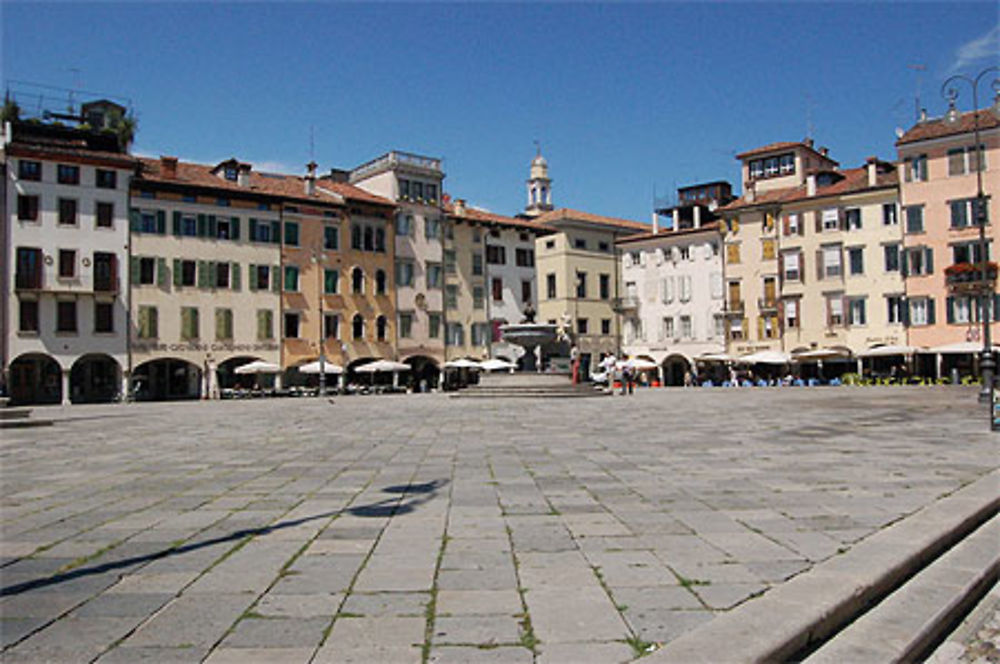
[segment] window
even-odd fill
[[[555,241],[553,240],[547,240],[545,243],[545,248],[548,249],[554,249],[555,247]]]
[[[610,274],[603,273],[599,275],[599,293],[600,299],[605,300],[610,299]]]
[[[76,251],[60,249],[58,253],[58,277],[64,279],[70,279],[76,277]]]
[[[98,228],[110,228],[113,226],[114,204],[109,202],[95,202],[95,223]]]
[[[61,225],[75,225],[77,222],[77,203],[76,199],[58,198],[58,223]]]
[[[156,307],[143,305],[138,307],[138,329],[137,334],[140,339],[154,339],[158,337],[158,311]]]
[[[18,219],[24,221],[38,221],[39,197],[36,195],[25,195],[19,194],[17,198],[18,204]]]
[[[762,256],[763,260],[772,260],[776,258],[776,244],[775,240],[771,238],[767,238],[762,240]]]
[[[230,267],[229,263],[223,262],[215,263],[215,279],[214,288],[225,289],[230,287]]]
[[[455,274],[457,270],[457,260],[456,251],[452,249],[445,249],[443,252],[443,262],[446,275],[447,274]]]
[[[575,249],[586,250],[587,248],[587,244],[586,239],[582,238],[575,238],[573,244]]]
[[[216,201],[216,205],[222,207],[229,207],[230,203],[229,199],[219,197]],[[289,208],[290,210],[293,208]]]
[[[238,230],[239,222],[239,217],[220,217],[217,219],[214,237],[218,239],[237,239],[239,234]]]
[[[380,253],[386,253],[386,236],[384,228],[375,228],[375,244],[374,251]]]
[[[864,251],[863,247],[853,247],[848,249],[849,267],[851,275],[860,275],[864,274]]]
[[[978,241],[968,241],[970,242],[957,243],[952,245],[953,255],[953,263],[977,263],[981,262],[981,249]],[[987,260],[990,259],[991,250],[990,252],[991,245],[987,243]]]
[[[836,209],[828,209],[821,212],[821,222],[823,232],[835,231],[840,229],[840,212]]]
[[[117,188],[117,174],[114,170],[96,169],[95,178],[95,183],[98,188],[113,189]]]
[[[883,246],[884,254],[884,268],[886,272],[898,272],[900,269],[900,258],[901,248],[899,243],[892,243]]]
[[[270,274],[270,266],[264,265],[251,266],[251,289],[260,290],[269,290]]]
[[[483,254],[480,252],[473,252],[472,257],[472,274],[475,276],[482,276],[484,273]]]
[[[799,313],[799,301],[796,299],[789,299],[784,301],[784,306],[783,310],[784,314],[784,325],[786,329],[799,328],[800,324]]]
[[[661,339],[666,340],[674,339],[676,337],[674,319],[671,315],[662,319],[661,328]]]
[[[505,252],[505,247],[494,245],[487,245],[486,250],[486,257],[487,263],[492,264],[503,265],[506,263]]]
[[[516,265],[520,267],[533,267],[535,263],[534,256],[534,251],[531,249],[521,248],[517,248],[515,254]]]
[[[576,298],[587,298],[587,273],[583,271],[576,271]]]
[[[827,296],[827,320],[828,326],[842,326],[844,323],[844,312],[843,308],[844,302],[843,296],[839,295]]]
[[[378,341],[385,341],[387,334],[387,320],[385,316],[379,315],[376,319],[376,336]]]
[[[459,289],[458,285],[451,284],[446,286],[445,293],[445,305],[448,310],[453,310],[458,308],[458,297]]]
[[[930,247],[914,247],[912,248],[907,248],[904,253],[904,268],[906,271],[906,276],[919,276],[928,275],[933,273],[933,249]]]
[[[905,207],[906,221],[906,233],[924,233],[923,206],[916,205]]]
[[[413,219],[412,215],[405,214],[401,212],[396,215],[395,221],[396,227],[396,236],[410,236],[412,232]]]
[[[297,292],[299,289],[299,268],[296,266],[285,266],[284,271],[284,290],[290,292]]]
[[[689,275],[682,275],[678,277],[679,295],[678,293],[678,298],[680,302],[687,302],[691,299],[692,293],[692,277]]]
[[[351,248],[354,250],[362,250],[362,227],[354,223],[351,228]]]
[[[777,305],[777,281],[775,277],[772,276],[763,278],[763,296],[761,304],[763,308],[775,308]]]
[[[401,338],[411,338],[412,334],[413,314],[409,312],[398,312],[398,336]]]
[[[339,338],[339,321],[340,319],[338,314],[326,313],[324,316],[323,326],[324,326],[323,336],[327,339],[334,339]]]
[[[412,261],[408,260],[397,260],[395,264],[396,280],[397,286],[408,287],[412,287],[414,274],[414,265]]]
[[[472,290],[473,300],[473,308],[479,310],[485,308],[485,289],[481,286],[473,286]]]
[[[783,274],[784,281],[796,282],[801,280],[801,252],[795,251],[782,254]]]
[[[399,194],[400,198],[409,198],[410,194],[410,181],[403,179],[399,179]]]
[[[494,277],[491,281],[491,287],[492,299],[498,302],[503,300],[503,280],[499,277]]]
[[[850,208],[845,211],[846,226],[848,231],[862,230],[862,219],[861,210],[858,208]]]
[[[932,298],[923,297],[919,298],[912,298],[908,300],[909,310],[909,324],[912,326],[934,325],[935,321],[934,301]]]
[[[263,341],[273,339],[274,335],[273,328],[273,311],[268,309],[257,310],[257,339]]]
[[[154,285],[157,281],[156,259],[149,257],[140,257],[138,260],[139,271],[138,272],[138,283],[141,285]]]
[[[725,336],[725,322],[724,317],[720,314],[712,314],[712,321],[714,334],[714,338],[719,339],[723,339]]]
[[[426,287],[429,289],[440,289],[442,286],[442,278],[443,276],[441,264],[428,262],[426,265]]]
[[[887,322],[891,324],[899,324],[903,322],[903,314],[905,303],[901,295],[888,295],[885,297],[887,308]]]
[[[424,226],[425,232],[425,239],[432,240],[441,239],[441,232],[440,221],[435,218],[425,218]]]
[[[471,327],[471,341],[473,346],[486,346],[491,338],[491,327],[489,323],[473,323]]]
[[[588,334],[588,319],[584,318],[578,318],[576,322],[577,334],[583,335]]]
[[[427,183],[425,186],[425,195],[428,201],[432,203],[436,202],[437,198],[437,187],[435,184]]]
[[[42,170],[41,161],[19,160],[18,169],[18,175],[19,179],[23,180],[40,181]]]
[[[339,293],[339,270],[335,269],[324,269],[324,293],[330,295],[334,295]]]
[[[299,246],[299,225],[295,222],[284,222],[284,244],[291,246]]]
[[[601,319],[601,335],[607,335],[611,334],[611,319]]]
[[[232,340],[233,336],[233,313],[232,309],[226,308],[217,308],[215,312],[216,330],[216,340],[221,341]]]
[[[284,317],[284,338],[299,338],[300,315],[295,312],[285,312]]]
[[[898,225],[898,211],[896,203],[887,203],[882,205],[882,213],[883,225],[888,226]]]
[[[836,278],[842,276],[843,273],[841,261],[841,248],[838,244],[834,246],[828,246],[824,247],[820,250],[821,270],[820,274],[821,278]]]
[[[802,227],[799,213],[793,213],[784,218],[784,235],[801,235]]]
[[[522,303],[526,304],[532,302],[532,282],[529,280],[521,280],[521,299]]]
[[[195,307],[181,307],[181,338],[184,340],[194,340],[198,339],[200,335],[199,330],[199,310]]]
[[[276,243],[278,240],[278,227],[281,222],[275,221],[258,220],[250,218],[250,239],[255,242],[266,243]]]
[[[866,298],[861,297],[857,298],[848,298],[848,325],[853,326],[864,326],[867,324],[866,317]]]
[[[352,339],[359,340],[364,338],[364,320],[361,314],[355,314],[352,319]]]
[[[726,262],[729,264],[740,264],[740,245],[737,243],[726,244]]]
[[[743,304],[741,292],[741,281],[730,281],[728,284],[728,293],[729,309],[732,311],[739,311],[743,309]]]
[[[422,199],[424,194],[424,187],[422,182],[416,181],[410,181],[410,192],[413,198]]]
[[[546,283],[547,299],[556,299],[556,276],[553,272],[546,275]]]
[[[77,185],[79,184],[80,172],[79,166],[60,164],[57,167],[57,182],[60,184]]]
[[[437,313],[428,313],[428,337],[435,339],[440,338],[441,328],[441,314]]]
[[[958,229],[973,226],[978,226],[976,214],[978,208],[977,199],[965,199],[950,201],[951,221],[951,228]],[[984,209],[981,218],[988,219],[988,200],[983,198],[982,203]]]
[[[690,246],[684,245],[686,246],[679,246],[678,249],[679,255],[679,259],[682,260],[687,261],[691,259],[691,255]],[[644,253],[640,260],[641,264],[645,264],[645,261],[641,259],[646,255]]]
[[[974,173],[977,169],[977,152],[974,146],[968,146],[959,148],[948,150],[948,158],[949,176],[963,175],[967,173]],[[982,170],[985,170],[985,146],[981,144],[978,154],[982,156]]]
[[[458,323],[448,323],[446,333],[446,345],[453,346],[464,346],[464,330],[462,324]]]
[[[351,272],[352,294],[364,294],[364,273],[362,267],[354,267]]]
[[[904,159],[904,178],[906,182],[921,181],[925,181],[928,179],[927,168],[927,155],[924,154]]]
[[[40,331],[39,324],[39,304],[37,300],[27,300],[23,299],[19,301],[19,331],[23,333],[37,333]]]
[[[946,319],[949,324],[962,324],[977,323],[980,321],[979,308],[973,299],[968,296],[959,296],[946,298]]]
[[[386,295],[386,275],[385,271],[381,269],[377,269],[375,275],[375,291],[376,295]]]

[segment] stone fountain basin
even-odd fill
[[[549,344],[557,338],[557,326],[553,324],[545,324],[523,323],[521,324],[510,324],[501,326],[500,331],[504,341],[528,348]]]

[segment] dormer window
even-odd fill
[[[224,179],[231,181],[236,182],[238,177],[238,169],[234,166],[226,166],[224,169]]]
[[[795,157],[793,152],[780,155],[751,160],[748,165],[749,172],[751,180],[758,179],[789,175],[795,172]],[[697,192],[700,194],[708,192]]]

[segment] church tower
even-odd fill
[[[536,157],[531,161],[529,181],[527,179],[527,204],[523,216],[534,217],[553,209],[551,198],[551,181],[548,175],[548,168],[547,163],[540,153],[540,147],[536,152]]]

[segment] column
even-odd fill
[[[939,381],[941,379],[942,375],[943,355],[940,353],[935,353],[935,371],[936,377]]]
[[[130,395],[129,391],[130,387],[130,377],[127,371],[123,371],[121,377],[121,389],[120,387],[121,400],[123,403],[130,400]]]
[[[62,389],[62,399],[61,401],[62,405],[71,405],[70,392],[70,377],[71,373],[70,369],[62,369],[61,375]]]
[[[696,229],[701,227],[701,209],[700,205],[695,205],[693,209],[693,224]]]

